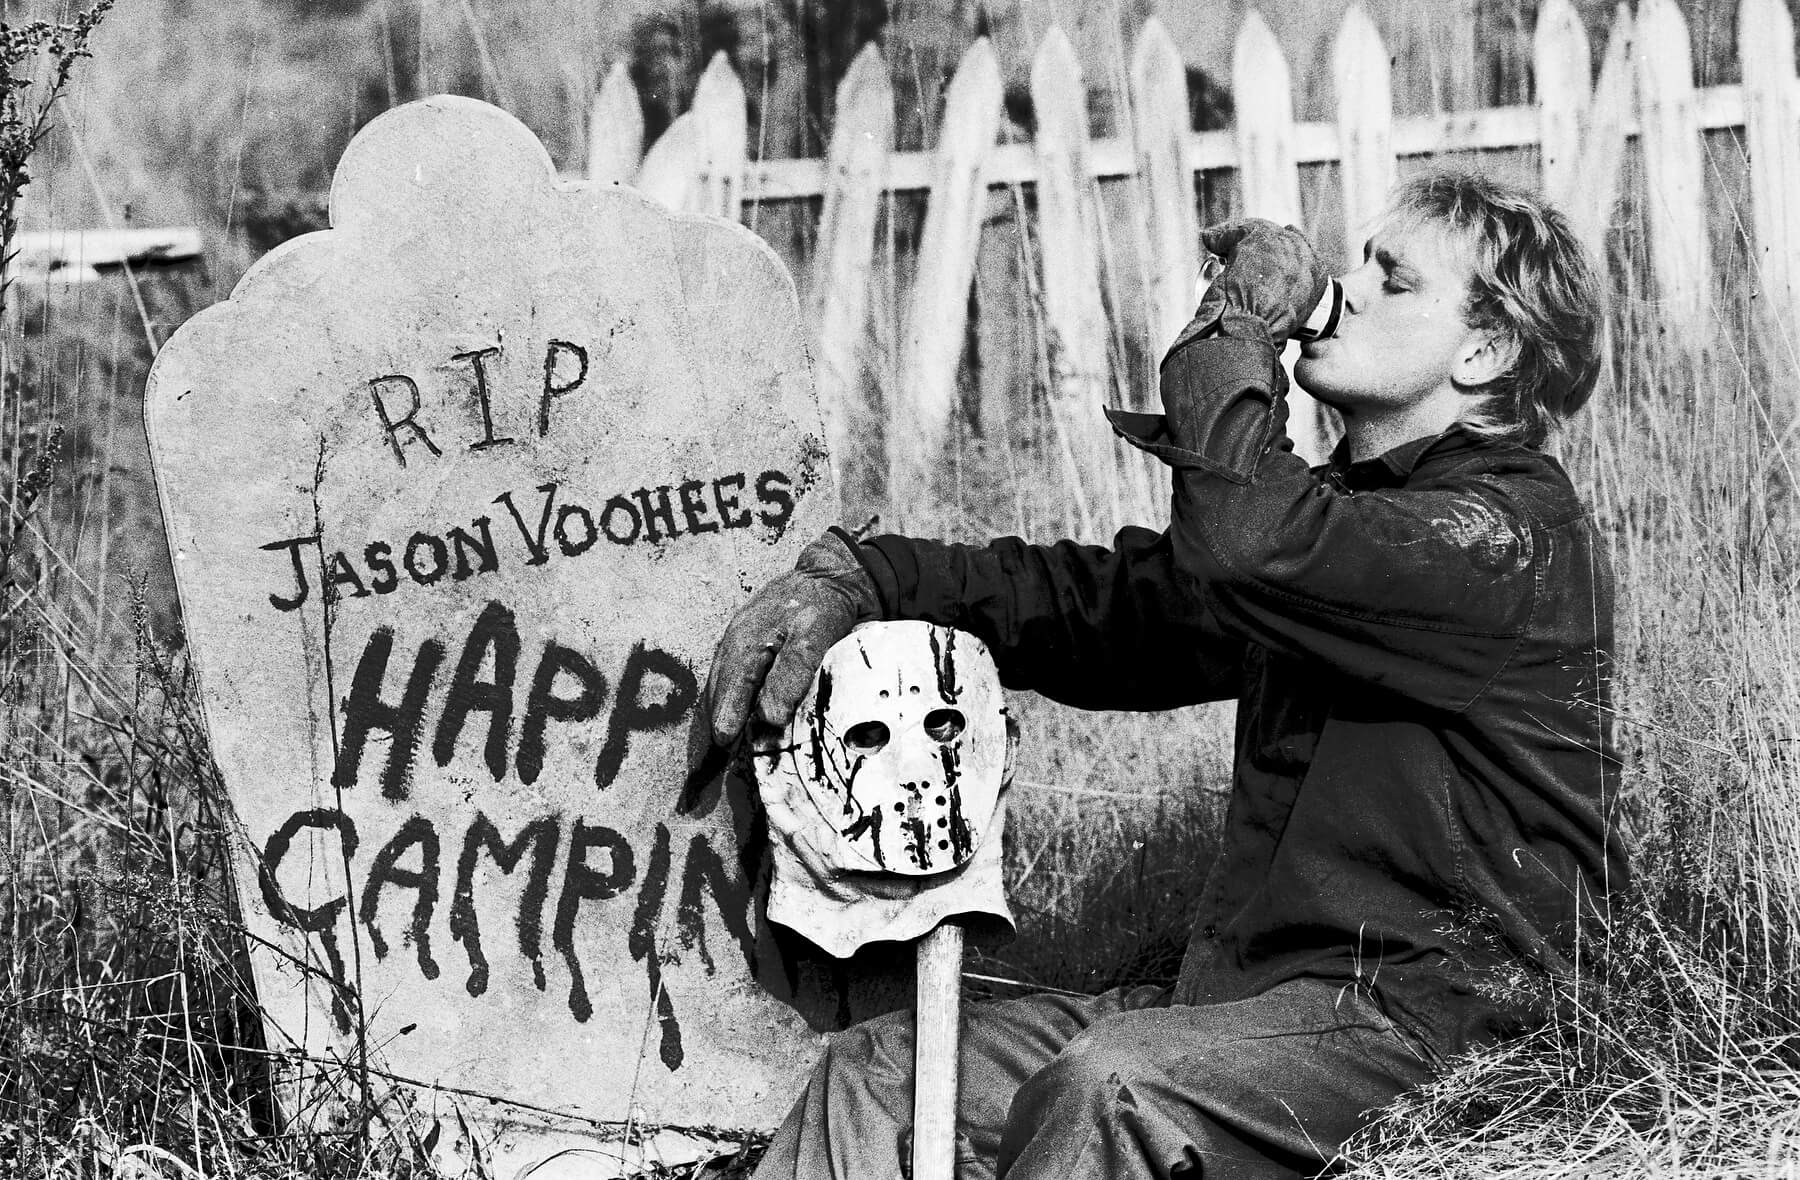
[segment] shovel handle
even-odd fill
[[[917,943],[914,1125],[912,1143],[912,1180],[953,1180],[958,1064],[958,1049],[963,930],[956,922],[944,922]]]

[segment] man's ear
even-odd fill
[[[1470,332],[1456,356],[1452,368],[1452,380],[1462,388],[1478,388],[1486,386],[1506,375],[1518,360],[1519,343],[1513,333],[1498,329],[1478,329]]]

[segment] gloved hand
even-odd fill
[[[827,533],[805,546],[793,570],[768,582],[732,617],[714,653],[705,693],[715,743],[729,745],[743,729],[755,701],[757,717],[773,726],[785,725],[806,693],[828,649],[861,622],[880,618],[882,611],[874,582],[839,534]]]
[[[1278,350],[1316,307],[1327,289],[1329,273],[1305,237],[1297,229],[1250,217],[1205,228],[1201,234],[1202,246],[1225,262],[1225,268],[1208,289],[1195,313],[1194,324],[1234,339],[1262,340]]]

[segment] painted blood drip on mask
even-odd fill
[[[867,832],[870,836],[872,855],[879,866],[886,868],[886,861],[882,846],[881,833],[882,812],[878,807],[863,813],[857,820],[840,830],[840,834],[848,840],[854,841]]]
[[[932,863],[930,844],[930,830],[923,816],[914,814],[907,817],[902,823],[907,836],[906,850],[916,866],[922,870],[930,870]]]
[[[939,692],[945,702],[951,704],[957,703],[961,690],[957,680],[955,653],[958,632],[947,628],[941,629],[945,637],[941,645],[938,636],[940,629],[934,627],[930,634],[930,644]]]
[[[860,809],[855,798],[855,788],[856,778],[867,762],[867,756],[859,755],[853,760],[849,773],[843,778],[844,798],[844,815],[856,814]]]
[[[817,689],[812,714],[810,745],[813,781],[829,785],[836,781],[836,776],[827,773],[827,753],[824,742],[828,731],[827,716],[832,694],[832,677],[829,669],[821,668],[818,674]]]
[[[946,814],[939,822],[944,825],[951,858],[954,863],[962,863],[973,851],[973,837],[963,809],[960,785],[961,765],[960,748],[948,742],[939,748],[945,776],[945,792],[948,801]]]

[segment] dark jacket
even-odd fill
[[[1444,1055],[1513,1034],[1543,1018],[1542,999],[1511,984],[1568,971],[1579,926],[1594,921],[1625,877],[1625,860],[1612,809],[1617,765],[1610,743],[1609,654],[1612,644],[1612,582],[1605,554],[1565,473],[1552,457],[1453,428],[1370,460],[1309,470],[1285,438],[1284,381],[1268,347],[1228,339],[1181,340],[1163,364],[1164,416],[1113,413],[1115,428],[1172,468],[1171,527],[1122,529],[1109,548],[1003,539],[981,548],[883,536],[860,547],[889,617],[919,617],[969,630],[989,643],[1005,683],[1088,709],[1158,709],[1230,697],[1238,700],[1234,783],[1222,843],[1204,893],[1174,999],[1190,1003],[1242,998],[1301,975],[1361,984],[1407,1029]]]

